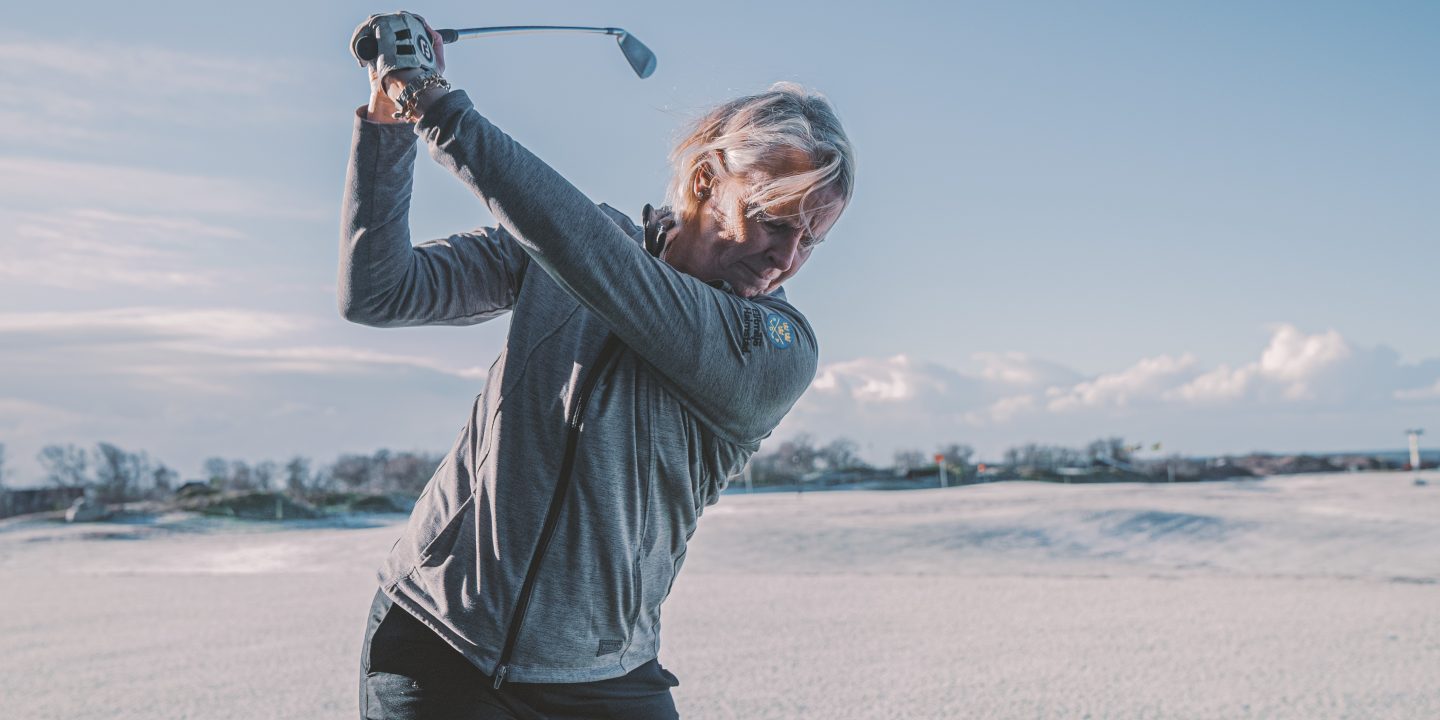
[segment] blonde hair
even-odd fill
[[[682,224],[696,222],[701,201],[689,190],[698,172],[719,181],[736,176],[750,184],[743,205],[745,215],[751,217],[797,199],[801,223],[809,234],[813,214],[833,208],[840,210],[848,204],[853,193],[854,159],[852,147],[831,105],[824,96],[789,82],[779,82],[763,93],[736,98],[717,107],[699,119],[669,155],[673,171],[665,202],[675,210]],[[810,195],[827,188],[839,190],[839,200],[814,208],[805,207]],[[780,174],[776,163],[795,159],[797,154],[807,160],[811,169],[798,173]]]

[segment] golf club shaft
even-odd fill
[[[449,44],[462,39],[494,35],[527,34],[553,32],[576,32],[600,34],[619,36],[627,34],[623,29],[610,27],[554,26],[498,26],[494,27],[467,28],[463,29],[442,29],[437,31],[444,43]]]
[[[623,28],[610,27],[560,26],[526,25],[522,26],[500,26],[460,29],[445,29],[437,31],[443,43],[450,44],[462,39],[502,35],[563,32],[570,33],[600,34],[615,37],[622,52],[637,76],[643,79],[652,75],[656,65],[656,60],[652,51],[636,38]]]

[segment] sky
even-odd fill
[[[1184,454],[1396,448],[1440,413],[1440,334],[1434,331],[1440,238],[1440,6],[1432,3],[821,3],[503,2],[411,5],[437,27],[519,24],[621,25],[643,40],[660,59],[652,78],[637,80],[607,37],[558,35],[479,39],[448,47],[448,78],[475,99],[478,109],[590,195],[634,215],[664,193],[667,151],[687,122],[716,103],[790,79],[829,96],[859,156],[855,200],[787,291],[821,340],[818,378],[773,437],[855,438],[868,460],[887,463],[894,450],[964,441],[992,458],[1025,441],[1076,445],[1112,434]],[[372,329],[344,322],[335,307],[339,204],[355,108],[366,102],[367,78],[345,49],[354,26],[381,6],[261,2],[221,7],[159,3],[23,5],[0,33],[0,187],[0,433],[13,485],[42,481],[34,456],[44,444],[112,442],[197,476],[204,457],[279,460],[301,453],[325,462],[344,452],[447,449],[505,338],[506,319],[464,328]],[[411,216],[415,242],[495,223],[478,199],[421,153]]]

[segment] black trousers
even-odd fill
[[[587,683],[540,684],[506,682],[499,691],[492,689],[492,680],[423,624],[393,602],[379,590],[371,604],[362,650],[359,697],[362,720],[596,720],[610,718],[630,720],[679,720],[670,690],[680,682],[654,659],[622,677]]]

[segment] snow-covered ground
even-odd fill
[[[1232,483],[1074,486],[1010,483],[940,490],[728,496],[706,513],[666,609],[662,662],[680,677],[676,700],[685,718],[1440,718],[1440,475],[1390,473],[1291,477]],[[158,525],[0,523],[0,714],[7,718],[355,718],[358,657],[374,569],[397,536],[403,519],[378,517],[339,527],[333,522],[281,526],[172,519]]]

